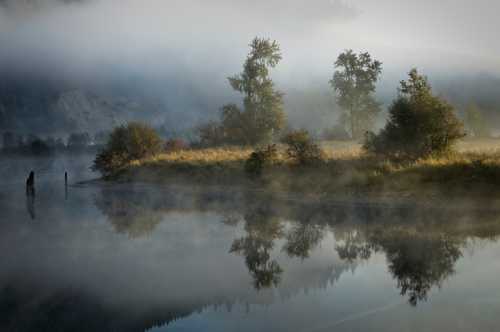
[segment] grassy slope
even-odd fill
[[[163,154],[151,159],[132,162],[126,170],[117,175],[117,179],[128,181],[183,182],[187,181],[206,184],[229,185],[241,184],[272,191],[305,193],[318,196],[360,196],[387,197],[438,196],[456,194],[490,195],[500,191],[500,140],[468,140],[459,143],[454,154],[442,158],[422,160],[402,165],[364,155],[359,144],[344,142],[323,142],[326,158],[324,165],[306,168],[295,166],[283,153],[275,164],[267,168],[259,179],[250,179],[243,171],[244,162],[251,153],[252,149],[228,148],[183,151],[167,154]]]

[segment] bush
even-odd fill
[[[270,164],[278,158],[278,151],[276,145],[269,145],[264,149],[255,151],[251,155],[247,160],[245,164],[245,172],[250,175],[255,176],[260,176],[262,173],[264,167]]]
[[[101,172],[103,175],[108,176],[126,166],[130,161],[150,157],[155,155],[162,151],[162,141],[157,132],[152,128],[144,123],[133,122],[126,125],[115,128],[110,135],[105,147],[96,157],[94,161],[93,169]]]
[[[389,121],[379,134],[367,133],[365,137],[364,149],[373,153],[399,159],[415,159],[442,154],[450,150],[455,141],[465,136],[462,123],[456,117],[453,108],[450,104],[438,97],[433,95],[426,78],[422,76],[415,69],[410,72],[408,82],[401,82],[400,96],[393,102],[389,110]]]
[[[300,130],[296,131],[293,131],[287,134],[283,139],[283,143],[287,145],[287,154],[290,158],[296,162],[301,165],[305,165],[319,162],[319,161],[323,160],[323,152],[310,136],[310,134],[305,130]]]
[[[176,139],[170,139],[166,141],[164,148],[165,152],[169,153],[170,152],[175,152],[187,149],[188,145],[184,140],[178,138]]]

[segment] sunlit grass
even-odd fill
[[[277,161],[266,169],[260,179],[259,185],[279,191],[348,194],[369,192],[375,195],[389,192],[393,193],[420,192],[432,189],[445,192],[449,190],[468,191],[500,185],[500,140],[490,139],[481,140],[465,140],[458,143],[453,152],[441,157],[435,157],[409,162],[396,162],[368,155],[363,152],[361,144],[352,142],[322,142],[321,146],[325,153],[324,163],[309,167],[297,167],[287,157],[284,146],[279,147],[280,152]],[[190,149],[161,154],[152,158],[131,162],[125,175],[130,180],[172,181],[183,178],[200,182],[207,181],[219,184],[256,183],[247,177],[244,171],[244,163],[254,150],[250,148],[226,148]]]

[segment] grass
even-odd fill
[[[481,195],[494,194],[500,187],[500,140],[491,139],[461,141],[456,147],[455,152],[439,158],[431,158],[402,164],[369,156],[363,153],[360,145],[352,142],[323,142],[321,145],[325,153],[325,160],[323,164],[307,167],[299,167],[287,158],[282,147],[278,158],[273,164],[265,169],[262,176],[257,179],[248,177],[244,172],[244,163],[254,150],[247,148],[219,148],[196,150],[185,150],[159,155],[153,158],[133,161],[124,171],[117,175],[118,179],[127,181],[180,182],[190,181],[196,183],[223,185],[246,185],[261,189],[279,192],[291,192],[321,196],[406,197],[410,198],[415,196],[428,197],[456,194],[462,195],[467,194]]]

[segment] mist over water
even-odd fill
[[[498,211],[479,202],[470,201],[467,205],[446,208],[422,207],[418,201],[407,205],[380,205],[357,202],[327,203],[283,198],[240,188],[207,188],[188,186],[159,186],[147,184],[79,184],[71,181],[66,195],[60,172],[61,164],[71,175],[79,172],[64,160],[53,160],[51,169],[39,170],[37,192],[32,206],[27,202],[22,182],[0,183],[0,226],[1,250],[6,254],[0,265],[0,287],[1,329],[16,331],[46,331],[55,327],[75,331],[117,330],[124,331],[181,331],[185,330],[250,331],[278,331],[369,330],[440,329],[444,331],[495,330],[498,305],[497,277],[500,267],[496,262],[499,251],[497,219]],[[0,174],[15,179],[18,175],[3,167]],[[80,173],[80,179],[90,179],[93,175]],[[464,320],[456,320],[457,314]]]
[[[474,189],[495,188],[491,180],[498,173],[494,154],[486,154],[498,145],[495,139],[486,140],[477,159],[462,151],[440,170],[440,160],[400,168],[395,162],[371,166],[348,148],[353,142],[334,143],[329,150],[347,155],[308,169],[285,163],[283,177],[240,180],[236,186],[228,169],[227,187],[216,183],[217,177],[200,185],[197,180],[238,164],[243,177],[243,161],[218,162],[216,156],[179,160],[176,165],[184,170],[174,182],[148,183],[97,180],[100,175],[90,170],[99,147],[89,138],[82,147],[62,143],[40,154],[29,145],[0,152],[0,331],[153,331],[487,331],[498,331],[500,255],[499,201],[495,194],[476,198]],[[413,66],[429,77],[435,92],[453,103],[459,115],[469,103],[477,103],[494,130],[500,118],[500,52],[495,33],[500,26],[496,17],[500,5],[491,1],[323,0],[0,0],[0,133],[65,137],[70,133],[87,132],[93,135],[132,120],[142,120],[165,131],[164,136],[185,138],[195,126],[216,118],[222,105],[243,100],[228,84],[227,77],[240,72],[254,36],[278,40],[284,60],[270,73],[277,89],[284,92],[285,109],[290,127],[309,129],[313,135],[338,123],[340,112],[330,85],[334,60],[343,50],[366,51],[384,64],[375,99],[387,106],[397,93],[398,83]],[[450,198],[451,203],[438,205],[424,183],[427,179],[446,195],[461,171],[468,196]],[[390,192],[391,187],[371,183],[399,173],[411,183],[422,180],[422,192]],[[346,191],[305,195],[273,189],[302,187],[323,183],[322,173],[335,179],[331,182]],[[136,172],[147,179],[148,171],[165,166],[159,162]],[[33,170],[35,185],[30,190],[26,179]],[[372,188],[383,188],[386,193],[367,192]],[[378,128],[386,121],[383,113],[377,121]],[[308,172],[320,175],[308,183]],[[19,136],[7,136],[14,144]],[[295,183],[286,176],[298,176]]]

